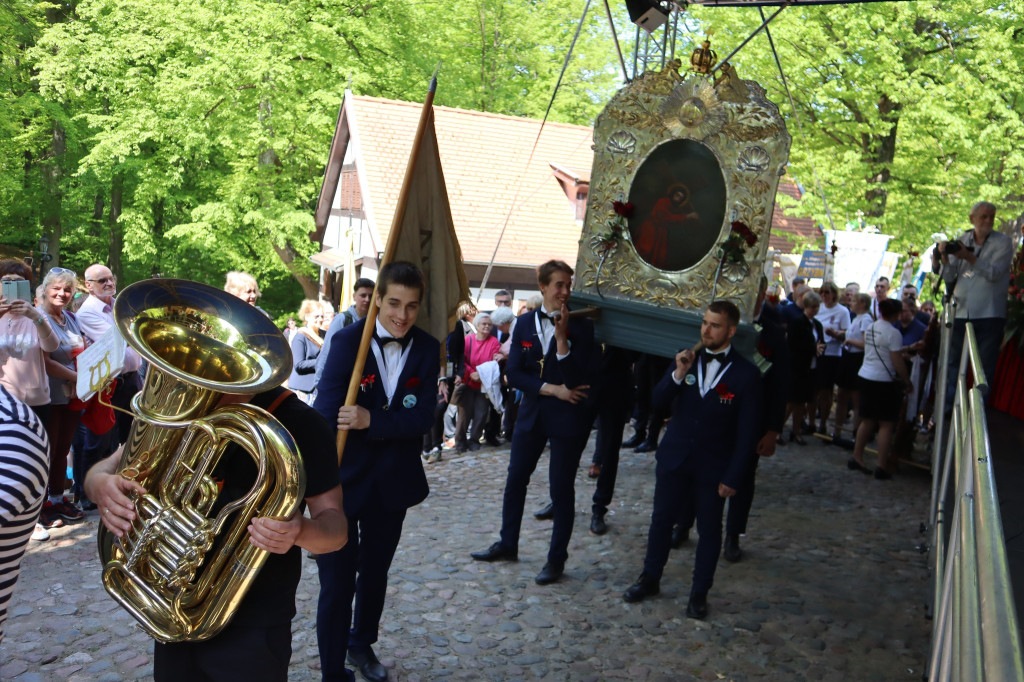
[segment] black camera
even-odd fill
[[[960,241],[948,241],[945,248],[946,255],[956,255],[965,249],[969,252],[973,252],[973,248],[963,245]]]

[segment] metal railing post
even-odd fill
[[[933,630],[927,677],[931,682],[953,680],[1024,682],[1024,662],[991,458],[988,428],[984,405],[990,382],[983,370],[974,326],[967,323],[947,431],[943,413],[937,424],[933,461],[932,504],[928,514],[932,525]],[[944,412],[951,339],[949,315],[944,318],[935,414]],[[974,387],[967,389],[968,371],[974,378]]]

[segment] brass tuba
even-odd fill
[[[119,540],[101,524],[99,538],[104,587],[157,641],[196,641],[211,638],[228,624],[269,554],[248,542],[247,526],[254,516],[287,517],[297,510],[304,495],[305,479],[300,454],[291,436],[273,416],[254,405],[236,404],[213,409],[224,393],[253,395],[281,384],[291,372],[292,355],[284,336],[260,310],[217,288],[185,280],[161,279],[137,282],[121,292],[114,305],[115,324],[123,337],[149,364],[144,387],[131,401],[135,418],[117,473],[144,485],[148,494],[134,498],[136,518],[126,536]],[[252,457],[257,481],[247,493],[215,510],[220,487],[211,475],[226,449],[235,443]]]

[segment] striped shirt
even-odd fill
[[[49,447],[45,430],[31,408],[14,398],[4,387],[0,386],[0,641],[2,641],[7,612],[7,606],[19,574],[21,560],[40,513],[47,482],[49,465]]]

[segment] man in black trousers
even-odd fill
[[[484,551],[472,553],[474,559],[484,561],[517,560],[519,536],[529,480],[546,445],[550,442],[550,461],[549,476],[554,522],[547,562],[535,580],[539,585],[557,581],[563,573],[575,514],[575,478],[581,455],[588,439],[593,415],[592,409],[585,403],[593,357],[593,325],[588,319],[571,320],[566,305],[570,294],[573,269],[563,261],[551,260],[538,267],[538,282],[543,298],[542,307],[520,316],[513,332],[507,371],[509,385],[522,391],[523,396],[512,440],[510,461],[504,495],[500,539]]]
[[[622,438],[633,401],[632,378],[632,361],[635,353],[610,345],[604,345],[602,350],[599,375],[595,377],[597,422],[593,463],[598,470],[593,502],[590,529],[595,535],[602,535],[607,532],[606,515],[614,493]]]
[[[704,314],[700,336],[705,349],[696,355],[690,350],[679,351],[671,368],[654,390],[654,403],[664,409],[671,406],[671,421],[656,454],[656,483],[653,510],[642,575],[624,594],[626,602],[636,602],[659,593],[662,573],[668,558],[673,524],[690,501],[695,505],[699,535],[690,597],[686,612],[689,617],[701,619],[707,616],[707,595],[712,585],[721,545],[723,511],[726,498],[733,496],[743,483],[760,434],[761,385],[758,369],[731,348],[731,340],[739,326],[739,309],[729,301],[714,301]]]
[[[722,555],[727,561],[738,562],[743,557],[738,538],[745,533],[755,491],[756,470],[761,457],[772,457],[776,448],[776,440],[781,432],[784,424],[789,373],[788,352],[785,333],[778,309],[764,301],[767,280],[763,278],[756,308],[759,332],[756,362],[762,374],[761,384],[762,388],[761,437],[757,442],[755,454],[735,495],[729,498]],[[690,504],[684,512],[679,525],[673,532],[673,541],[687,537],[689,529],[693,526],[696,510]],[[679,546],[675,541],[673,547]]]
[[[371,647],[376,642],[386,594],[388,572],[399,542],[407,510],[422,502],[430,492],[420,457],[423,436],[432,426],[437,397],[440,343],[415,325],[425,286],[422,272],[414,264],[399,261],[386,264],[380,271],[375,295],[378,311],[369,352],[362,372],[355,406],[345,406],[346,395],[367,317],[339,331],[333,341],[313,407],[339,429],[349,432],[339,472],[345,495],[344,508],[349,524],[349,543],[340,551],[317,555],[321,587],[317,616],[317,634],[324,682],[353,681],[353,673],[345,668],[345,657],[369,682],[383,682],[389,675]]]

